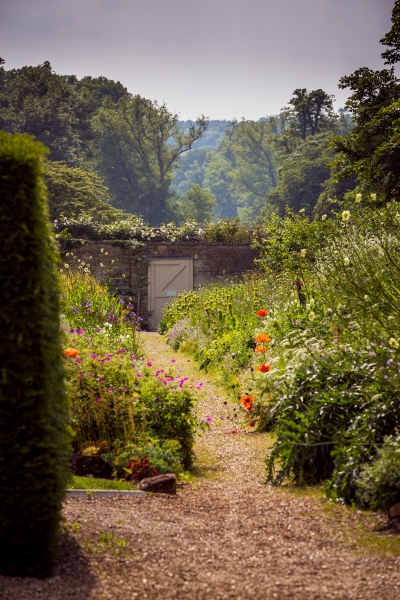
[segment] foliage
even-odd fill
[[[129,481],[139,481],[145,477],[174,472],[179,474],[182,470],[182,455],[180,443],[175,440],[167,440],[161,445],[158,443],[154,444],[149,440],[143,444],[132,444],[134,443],[120,444],[116,443],[115,451],[102,455],[103,459],[111,465],[114,469],[114,476]]]
[[[394,504],[400,501],[400,440],[398,435],[386,437],[382,446],[378,451],[377,455],[374,461],[370,464],[364,465],[356,481],[356,493],[358,498],[362,503],[367,505],[376,510],[387,510]]]
[[[198,139],[207,128],[208,122],[204,116],[197,118],[196,125],[192,125],[185,131],[178,127],[178,116],[170,112],[164,104],[160,105],[137,95],[129,98],[122,97],[116,106],[104,104],[99,110],[95,121],[99,132],[109,138],[126,165],[127,177],[137,181],[139,191],[140,206],[129,206],[130,212],[137,212],[147,219],[154,227],[170,216],[168,212],[169,187],[172,177],[171,173],[181,154],[189,150],[194,141]],[[129,207],[121,205],[124,209]]]
[[[216,204],[216,202],[212,195],[197,184],[193,184],[186,194],[186,195],[181,198],[180,203],[180,208],[185,220],[191,220],[197,223],[202,227],[212,220],[213,214],[213,208]]]
[[[9,133],[26,133],[34,136],[50,149],[50,160],[65,162],[68,166],[80,166],[91,154],[95,137],[90,121],[93,110],[92,104],[93,98],[86,88],[79,90],[75,89],[76,78],[72,76],[61,76],[53,72],[50,63],[47,61],[36,67],[27,66],[20,69],[6,70],[0,66],[0,129]]]
[[[339,87],[343,89],[349,88],[352,93],[345,106],[352,112],[355,120],[355,126],[352,132],[344,138],[333,138],[332,144],[338,156],[333,163],[334,175],[338,178],[347,178],[352,175],[358,178],[361,192],[373,192],[377,194],[377,203],[399,198],[400,190],[399,150],[400,147],[398,110],[400,99],[400,84],[393,68],[375,71],[365,67],[357,70],[352,74],[341,78]],[[400,3],[396,0],[392,13],[392,29],[379,41],[390,48],[381,54],[388,64],[395,65],[399,58],[400,36],[399,20],[400,10]]]
[[[253,237],[252,232],[244,225],[240,223],[239,218],[234,219],[227,219],[219,220],[213,223],[210,223],[204,233],[204,240],[210,242],[229,242],[246,243],[252,241]]]
[[[60,343],[59,320],[59,292],[55,267],[57,257],[51,235],[45,188],[42,181],[45,148],[25,135],[11,135],[0,132],[0,185],[1,189],[0,234],[2,249],[0,260],[0,299],[1,363],[2,375],[0,385],[0,479],[1,501],[0,524],[0,572],[10,575],[39,576],[48,575],[57,556],[57,540],[61,507],[67,479],[67,453],[68,449],[67,414]]]
[[[110,205],[108,192],[99,176],[93,172],[89,172],[79,167],[69,167],[65,164],[58,162],[48,162],[46,166],[45,181],[48,191],[50,215],[51,219],[58,219],[63,216],[68,218],[83,212],[93,216],[100,221],[112,221],[122,217],[122,213]]]
[[[194,401],[193,388],[186,378],[174,375],[153,367],[153,361],[146,361],[140,354],[136,332],[140,327],[140,321],[136,316],[130,303],[113,297],[86,273],[72,273],[63,277],[64,298],[63,298],[65,365],[67,376],[67,389],[75,438],[74,443],[77,450],[82,451],[87,447],[98,446],[104,442],[109,449],[120,439],[120,444],[131,443],[139,447],[174,445],[169,440],[176,442],[175,448],[179,447],[179,456],[184,466],[190,466],[195,433],[198,423],[192,411]],[[154,460],[161,454],[154,450]]]

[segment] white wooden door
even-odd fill
[[[162,310],[166,303],[170,302],[173,297],[177,296],[180,292],[193,290],[193,259],[165,258],[159,259],[151,259],[149,263],[148,309],[151,313],[149,320],[150,329],[156,329],[158,326],[162,317]]]

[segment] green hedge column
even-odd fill
[[[0,131],[0,574],[46,577],[57,557],[57,541],[61,509],[68,473],[68,454],[67,411],[63,380],[62,356],[59,321],[59,295],[56,268],[57,255],[53,244],[48,215],[46,191],[42,181],[45,148],[28,136],[16,134],[12,136]]]

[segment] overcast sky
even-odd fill
[[[391,28],[390,18],[394,0],[0,0],[0,56],[6,60],[6,68],[16,68],[50,61],[55,71],[62,74],[101,76],[120,81],[132,92],[159,102],[165,101],[170,109],[179,113],[182,119],[195,119],[200,113],[215,119],[247,118],[254,119],[276,113],[286,104],[295,88],[323,89],[337,98],[336,109],[343,105],[347,94],[337,88],[338,79],[364,65],[374,69],[383,68],[379,39]]]

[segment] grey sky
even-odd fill
[[[390,18],[394,0],[0,0],[0,54],[6,61],[6,69],[50,61],[55,71],[64,74],[103,76],[120,81],[132,92],[160,102],[165,101],[170,109],[179,113],[182,119],[195,119],[200,113],[215,119],[247,118],[252,119],[275,113],[286,104],[295,88],[304,87],[311,89],[321,88],[337,97],[336,109],[343,105],[347,93],[336,88],[339,78],[363,66],[377,69],[382,67],[380,38],[391,28]]]

